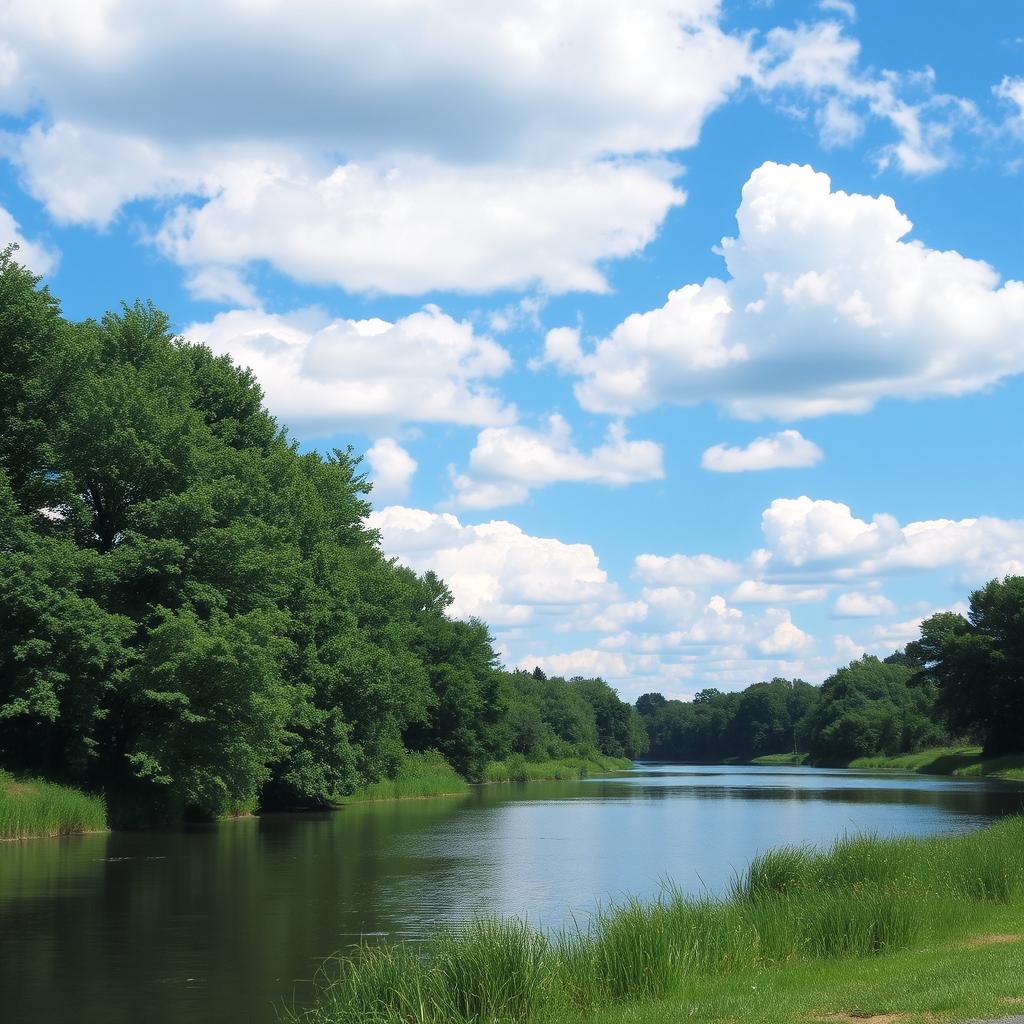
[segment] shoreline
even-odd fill
[[[322,808],[299,807],[267,809],[266,814],[300,814],[312,811],[335,812],[351,807],[420,800],[427,800],[468,795],[476,787],[540,782],[571,781],[603,774],[614,774],[628,769],[634,763],[623,757],[623,765],[602,768],[597,760],[585,765],[580,757],[539,762],[523,762],[529,767],[549,766],[553,772],[562,769],[561,773],[530,775],[522,778],[492,778],[470,783],[449,769],[440,775],[442,786],[453,785],[451,789],[443,788],[430,792],[395,792],[385,795],[360,796],[358,791],[353,796],[341,798]],[[0,835],[0,842],[15,842],[45,839],[53,840],[79,836],[135,830],[113,828],[109,824],[101,828],[66,828],[51,825],[47,830],[15,835]],[[73,788],[35,780],[15,780],[6,782],[8,787],[17,786],[17,799],[32,801],[39,789],[58,790],[73,799],[93,802],[93,812],[97,810],[96,801],[103,802],[101,797],[94,797]],[[374,785],[379,787],[392,786],[399,791],[403,783],[413,787],[424,785],[424,778],[414,773],[408,777],[385,780]],[[259,817],[261,812],[243,812],[219,817],[215,821],[229,821]],[[494,762],[489,768],[499,764],[504,766],[506,762]],[[9,793],[5,794],[10,801],[13,796]],[[616,759],[601,757],[608,762]],[[26,791],[26,785],[34,788]],[[4,776],[0,771],[0,782]]]
[[[327,961],[314,1004],[287,1017],[294,1024],[347,1024],[355,1020],[415,1019],[420,1024],[469,1024],[483,1020],[514,1020],[522,1024],[545,1024],[568,1019],[594,1024],[672,1024],[677,1021],[789,1024],[793,1021],[963,1021],[971,1017],[1007,1015],[1019,994],[1019,970],[1024,944],[1024,818],[1013,817],[964,835],[921,838],[846,837],[826,847],[778,847],[755,859],[725,897],[689,897],[667,885],[661,898],[649,903],[627,898],[594,916],[586,929],[546,932],[516,918],[486,918],[431,933],[413,942],[371,943]]]

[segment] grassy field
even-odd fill
[[[758,857],[725,900],[687,898],[670,888],[652,905],[631,900],[598,914],[586,928],[546,935],[516,920],[479,920],[457,930],[439,930],[420,943],[370,945],[326,967],[317,1004],[294,1018],[304,1024],[460,1024],[590,1021],[596,1024],[728,1020],[733,1023],[860,1019],[873,1013],[930,1014],[933,1021],[1007,1009],[1006,999],[1022,995],[1019,980],[1024,953],[1024,819],[1013,818],[969,835],[926,839],[848,838],[825,851],[784,847]]]
[[[981,747],[951,747],[930,748],[914,753],[897,755],[890,757],[859,758],[849,762],[848,767],[857,769],[888,770],[969,777],[985,776],[1017,780],[1024,780],[1024,754],[988,759],[982,757]]]
[[[413,799],[465,793],[470,789],[465,779],[456,772],[442,755],[433,751],[408,754],[393,779],[388,779],[362,787],[350,795],[338,799],[338,803],[352,803],[402,799]]]
[[[491,762],[486,769],[483,782],[517,782],[578,779],[586,775],[624,770],[633,766],[629,759],[610,757],[595,754],[587,757],[531,762],[520,755],[514,755],[503,761]]]
[[[72,788],[33,779],[18,779],[0,770],[0,840],[12,840],[56,836],[107,829],[106,805],[102,797],[85,794]]]

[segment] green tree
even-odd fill
[[[922,680],[937,687],[937,705],[955,734],[981,735],[987,756],[1019,752],[1024,746],[1024,577],[1009,576],[1002,580],[995,579],[971,594],[968,617],[949,612],[933,615],[922,623],[920,640],[908,646],[908,653],[924,666]]]

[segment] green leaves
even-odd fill
[[[1024,741],[1024,577],[1009,576],[1002,580],[993,580],[971,595],[969,617],[953,613],[938,613],[923,622],[921,640],[907,649],[923,666],[922,679],[936,687],[939,707],[955,732],[983,739],[985,756],[1019,752]]]
[[[420,577],[382,556],[376,535],[365,527],[369,486],[351,449],[302,453],[262,406],[262,393],[252,374],[201,346],[173,338],[167,316],[148,303],[129,304],[95,322],[67,323],[52,296],[6,252],[0,255],[0,726],[0,762],[108,790],[114,820],[142,823],[182,813],[207,817],[253,809],[262,803],[323,804],[396,773],[410,751],[440,750],[466,777],[480,778],[488,762],[518,750],[543,758],[588,752],[637,754],[646,742],[638,716],[600,680],[569,683],[530,676],[528,692],[500,670],[485,624],[450,620],[451,592],[433,572]]]

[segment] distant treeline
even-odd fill
[[[1024,752],[1024,576],[992,581],[971,595],[969,615],[938,613],[923,622],[920,639],[883,660],[868,655],[835,672],[818,688],[798,679],[777,678],[731,694],[704,688],[689,702],[667,699],[659,693],[646,693],[635,703],[647,729],[650,756],[669,760],[714,762],[742,760],[789,751],[806,753],[818,764],[841,764],[859,757],[887,756],[959,740],[983,743],[986,757]]]
[[[597,754],[634,757],[646,746],[637,712],[600,679],[560,679],[501,671],[485,623],[448,618],[451,594],[435,574],[418,575],[382,555],[375,532],[366,528],[368,486],[351,451],[304,453],[266,411],[254,376],[206,348],[173,338],[166,316],[146,303],[126,307],[98,321],[68,322],[50,293],[6,251],[0,258],[0,766],[106,792],[115,821],[223,814],[268,805],[319,805],[396,774],[411,752],[437,750],[470,781],[482,777],[488,764],[517,754],[536,760]]]

